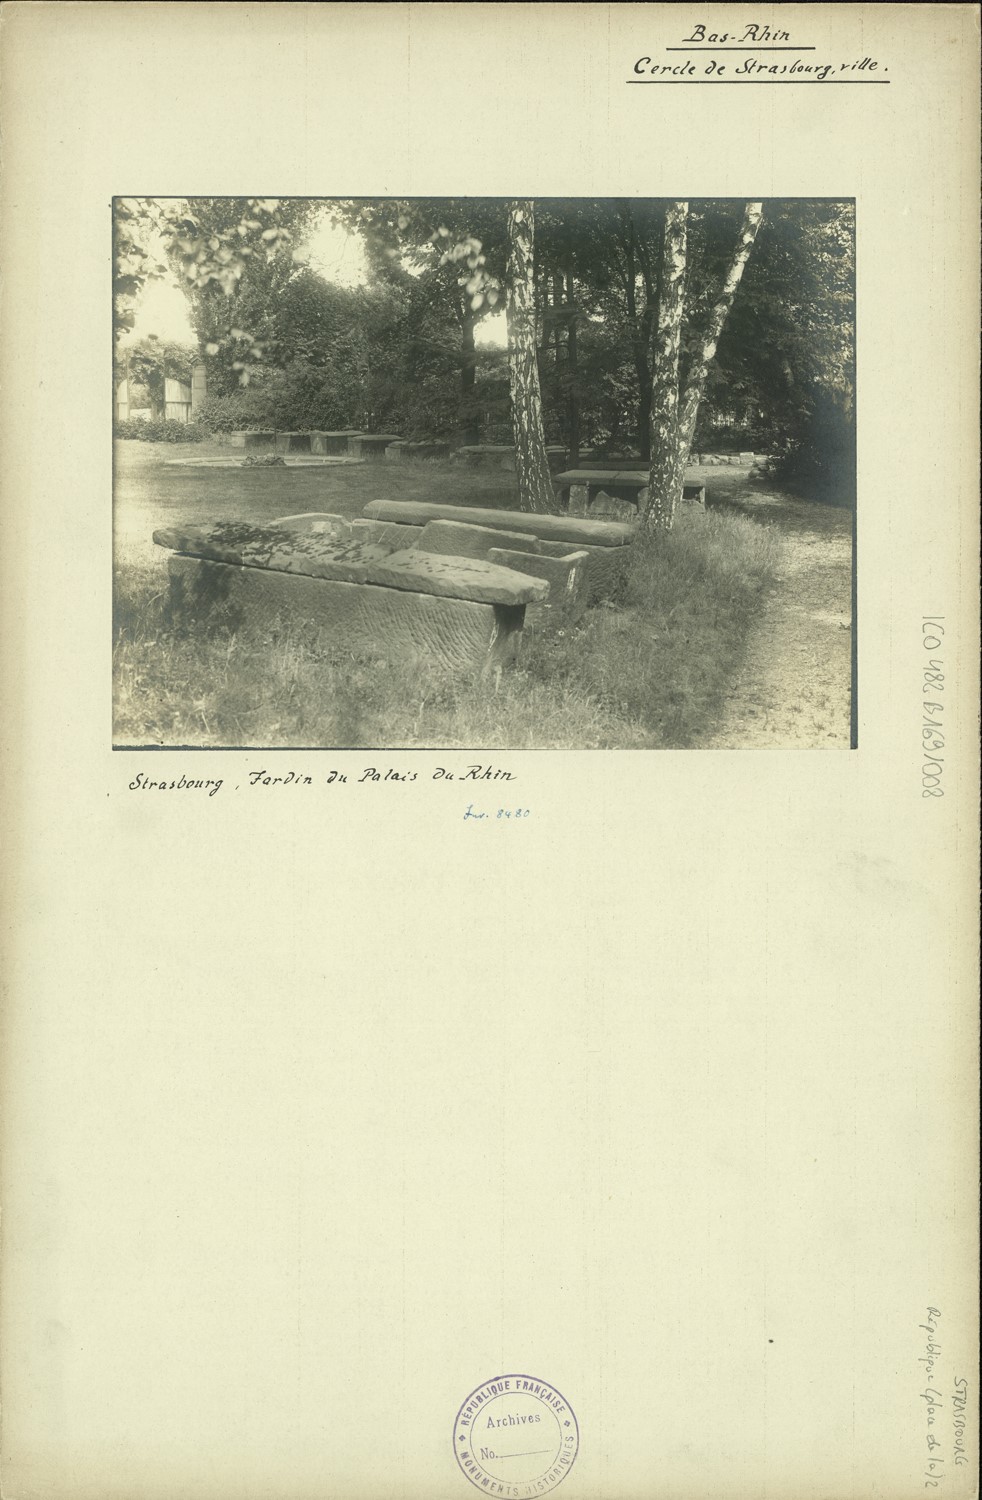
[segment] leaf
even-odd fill
[[[471,298],[470,306],[473,311],[478,311],[485,301],[483,293],[479,293]]]
[[[220,351],[220,345],[216,343],[209,343],[205,345],[206,353],[212,356],[217,355]]]

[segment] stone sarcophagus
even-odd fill
[[[218,619],[233,626],[270,624],[278,619],[325,631],[333,649],[343,654],[371,654],[408,662],[424,658],[458,670],[482,670],[510,662],[516,654],[528,604],[544,604],[551,588],[548,579],[483,556],[455,554],[420,546],[425,530],[325,514],[290,517],[264,527],[231,522],[155,530],[154,542],[172,552],[169,562],[171,606],[177,616],[204,624]]]
[[[373,501],[364,507],[364,517],[397,525],[428,527],[431,523],[445,522],[468,531],[498,532],[504,534],[497,547],[509,552],[509,566],[515,566],[514,553],[533,554],[522,564],[526,571],[533,571],[532,556],[542,577],[546,559],[569,561],[572,553],[581,554],[577,560],[579,576],[571,612],[575,615],[577,602],[582,607],[610,596],[623,578],[637,527],[631,523],[424,502],[398,501]],[[551,574],[550,608],[556,606],[555,573]],[[515,535],[525,538],[516,548]],[[484,554],[491,560],[491,550]]]

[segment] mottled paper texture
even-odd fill
[[[579,1445],[562,1483],[566,1500],[964,1498],[975,1493],[976,947],[978,16],[975,6],[387,5],[9,4],[3,7],[3,395],[6,984],[3,1078],[3,1493],[11,1500],[466,1499],[473,1488],[454,1455],[458,1412],[483,1383],[532,1376],[575,1411]],[[855,196],[858,228],[858,749],[851,752],[225,753],[114,754],[110,748],[110,201],[115,194],[403,194]],[[817,60],[878,63],[881,85],[628,86],[636,65],[689,37],[766,24],[808,41]],[[946,756],[943,798],[921,797],[923,624],[944,616]],[[463,821],[468,802],[500,806],[498,784],[460,781],[470,763],[507,769],[525,820]],[[129,791],[165,761],[170,775],[224,780],[224,794],[184,800]],[[249,786],[262,770],[312,775],[314,788]],[[371,766],[417,771],[415,783],[358,780]]]

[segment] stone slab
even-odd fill
[[[353,437],[358,436],[357,431],[347,430],[334,431],[316,430],[311,433],[311,452],[337,455],[347,453],[348,442]]]
[[[567,557],[573,549],[572,543],[564,541],[555,541],[539,538],[538,543],[538,554],[550,557]],[[588,554],[599,549],[593,548],[586,548]]]
[[[314,578],[362,583],[368,581],[370,568],[388,557],[393,546],[365,536],[339,536],[331,526],[322,533],[294,530],[287,527],[255,527],[242,523],[216,523],[207,527],[174,527],[155,531],[152,538],[156,544],[181,554],[256,570],[300,574]]]
[[[363,458],[369,455],[373,457],[384,457],[384,450],[399,437],[395,434],[363,434],[348,438],[347,451],[350,457]]]
[[[612,598],[618,591],[622,583],[632,555],[630,549],[609,549],[592,548],[590,554],[587,577],[588,600],[591,604]]]
[[[586,590],[588,602],[593,603],[609,597],[618,587],[630,555],[627,548],[588,546],[577,548],[585,555]],[[567,558],[573,548],[569,542],[538,538],[536,556]],[[411,545],[410,539],[421,535],[421,527],[393,526],[392,530],[406,537],[406,544]],[[498,537],[504,540],[507,533],[499,532]],[[519,571],[532,572],[532,568],[524,567]],[[361,522],[352,522],[353,528],[357,528]],[[530,606],[536,612],[540,606]],[[628,528],[633,533],[635,529],[633,525]],[[378,523],[364,522],[369,525]]]
[[[342,657],[363,656],[416,664],[430,661],[459,672],[480,672],[514,661],[525,616],[524,606],[508,607],[373,586],[235,566],[176,554],[169,559],[171,615],[201,625],[266,628],[279,623],[296,625],[322,633],[329,652]]]
[[[451,455],[451,444],[447,441],[435,441],[408,442],[404,446],[400,456],[414,458],[445,458]]]
[[[413,548],[394,553],[371,565],[367,580],[377,585],[478,602],[517,606],[543,601],[548,595],[549,585],[543,580],[475,558],[437,555]]]
[[[535,552],[538,548],[538,539],[529,533],[501,531],[493,528],[443,520],[429,521],[423,529],[417,545],[420,550],[442,555],[481,558],[486,558],[493,547],[510,546],[520,552]]]
[[[457,506],[434,502],[400,501],[371,501],[364,507],[363,514],[369,518],[423,526],[433,520],[447,520],[511,531],[520,529],[542,540],[569,542],[574,545],[612,548],[624,547],[632,542],[636,533],[633,523],[613,522],[487,508]]]
[[[370,540],[388,545],[391,551],[403,550],[413,545],[422,534],[424,528],[420,527],[398,526],[392,523],[374,521],[357,518],[350,523],[352,536],[367,536]]]
[[[587,469],[567,470],[555,476],[555,483],[561,487],[576,485],[604,485],[614,483],[621,484],[627,487],[643,487],[647,485],[648,476],[646,471],[633,470]]]
[[[498,457],[514,453],[514,445],[504,444],[466,444],[456,448],[456,454],[467,457],[477,456]]]
[[[275,440],[275,451],[284,454],[293,452],[300,453],[312,453],[312,436],[310,432],[291,431],[287,432],[277,432]]]
[[[557,486],[566,506],[576,504],[589,508],[601,492],[614,499],[625,501],[640,510],[647,500],[648,472],[582,470],[568,472],[557,477]],[[705,487],[696,483],[683,484],[682,500],[705,505]]]
[[[533,617],[539,612],[562,615],[571,621],[579,618],[587,607],[589,596],[589,573],[590,553],[584,549],[572,551],[561,557],[546,556],[539,554],[532,555],[506,547],[492,549],[488,560],[506,567],[518,569],[549,582],[549,597],[533,609]]]
[[[249,466],[249,460],[238,456],[193,456],[164,460],[165,465],[170,466],[216,468],[241,468]],[[311,455],[304,453],[283,456],[282,466],[288,468],[330,467],[352,464],[356,462],[344,456]]]
[[[309,534],[325,536],[345,537],[351,534],[353,526],[352,521],[342,515],[333,513],[301,513],[296,515],[278,518],[271,524],[277,527],[288,529],[299,534]]]

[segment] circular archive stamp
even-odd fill
[[[480,1491],[510,1500],[531,1500],[554,1489],[569,1473],[577,1454],[579,1441],[578,1424],[568,1401],[551,1385],[527,1374],[504,1374],[475,1388],[460,1406],[454,1425],[454,1452],[464,1476]]]

